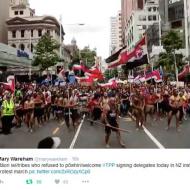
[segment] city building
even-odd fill
[[[168,8],[169,4],[173,2],[172,0],[159,0],[159,12],[161,19],[162,28],[162,32],[163,34],[169,31],[170,29],[170,25],[169,20],[168,16],[169,18]]]
[[[117,15],[117,25],[116,29],[117,39],[117,43],[116,50],[117,50],[121,49],[123,45],[122,42],[122,30],[121,15],[121,11],[119,11]]]
[[[168,12],[168,20],[170,23],[171,28],[174,29],[182,29],[186,28],[184,26],[184,0],[179,0],[181,1],[177,0],[179,1],[171,2],[169,3]]]
[[[7,30],[6,21],[9,17],[9,0],[0,0],[0,43],[4,43],[6,44],[8,43]]]
[[[110,54],[112,54],[116,51],[117,43],[117,17],[111,17],[110,20],[111,25],[110,40]]]
[[[121,11],[118,11],[118,13],[116,17],[111,17],[111,29],[110,34],[111,32],[110,37],[110,55],[122,48],[123,45],[122,40],[122,33],[121,18]]]
[[[186,46],[186,56],[189,57],[189,61],[190,59],[190,1],[188,0],[184,0],[184,9],[187,11],[184,11],[185,15],[186,22],[185,23],[185,30],[186,34],[185,32]]]
[[[129,51],[131,50],[142,37],[145,33],[147,29],[151,26],[156,23],[159,23],[159,15],[158,6],[159,8],[158,0],[147,0],[144,5],[144,8],[141,10],[134,10],[132,11],[128,21],[127,20],[127,25],[125,33],[126,45]]]
[[[153,25],[149,26],[147,30],[146,29],[147,41],[147,48],[149,55],[152,51],[154,46],[159,46],[160,44],[160,30],[159,26],[160,27],[159,23],[154,23]]]
[[[122,32],[122,38],[123,46],[126,45],[127,41],[125,33],[126,35],[126,33],[128,22],[129,21],[131,16],[133,12],[133,11],[137,10],[141,10],[145,7],[144,6],[146,0],[121,0],[121,12],[122,20],[121,18]]]
[[[62,36],[62,44],[64,37],[64,31],[62,26],[61,28],[62,28],[61,32],[60,32],[60,24],[55,17],[49,16],[36,16],[35,14],[35,10],[31,9],[28,0],[11,0],[10,5],[9,12],[9,16],[10,18],[6,21],[8,28],[8,45],[28,52],[33,52],[34,48],[37,44],[40,38],[46,33],[50,35],[60,44],[60,33],[61,33]]]

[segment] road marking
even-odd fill
[[[53,131],[53,135],[57,134],[57,132],[61,129],[58,127]]]
[[[64,120],[61,124],[60,122],[60,126],[63,126],[65,124]]]
[[[69,149],[73,149],[74,147],[79,134],[82,126],[84,122],[85,117],[85,113],[83,116],[83,118],[78,128],[76,133],[70,146]]]
[[[165,147],[151,134],[143,124],[142,128],[143,126],[144,131],[148,137],[152,140],[159,149],[165,149]],[[130,112],[129,114],[132,118],[132,119],[136,120],[136,119]]]
[[[130,118],[123,118],[123,120],[128,122],[132,122],[132,119]]]

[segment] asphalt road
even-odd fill
[[[84,121],[79,128],[78,131],[74,130],[73,128],[69,129],[63,124],[58,123],[57,121],[51,120],[39,128],[36,127],[34,133],[29,133],[27,128],[24,126],[18,129],[14,128],[12,130],[12,134],[8,135],[0,135],[0,148],[36,148],[39,141],[48,136],[55,136],[60,137],[62,141],[60,147],[65,149],[70,148],[71,144],[76,149],[94,149],[105,148],[104,137],[104,126],[95,123],[91,126],[89,121],[85,117]],[[130,130],[130,133],[121,132],[122,136],[122,139],[125,143],[127,149],[144,149],[167,148],[190,148],[190,137],[189,139],[190,131],[190,118],[188,121],[184,121],[181,127],[181,132],[176,132],[174,118],[172,123],[173,127],[168,131],[165,130],[167,123],[166,119],[159,121],[155,121],[149,117],[145,132],[144,130],[137,131],[135,128],[135,122],[129,117],[124,118],[120,118],[120,127],[126,130]],[[116,149],[117,148],[121,148],[117,140],[116,135],[113,131],[110,138],[110,148]]]

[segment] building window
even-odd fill
[[[50,35],[50,30],[47,30],[47,34]]]
[[[148,26],[144,25],[141,27],[145,30],[148,28],[146,27]]]
[[[24,44],[22,44],[21,43],[20,48],[23,52],[25,49],[25,48]]]
[[[42,30],[40,30],[42,29],[38,30],[38,36],[41,37],[42,35]]]
[[[16,48],[16,45],[14,44],[10,45],[15,48]]]
[[[151,12],[152,8],[150,7],[149,6],[148,11]]]
[[[153,20],[156,21],[157,20],[157,16],[155,15],[153,15]]]
[[[16,31],[12,31],[12,38],[16,38]]]
[[[31,37],[33,37],[33,30],[31,30]]]
[[[148,16],[148,20],[151,21],[153,20],[153,16],[151,15],[152,16]]]
[[[139,15],[139,21],[146,21],[146,16],[144,15]]]
[[[28,44],[28,46],[27,46],[29,50],[29,51],[33,52],[34,48],[33,44],[31,43],[32,44]]]
[[[31,52],[33,52],[34,48],[33,44],[31,44]]]
[[[153,7],[153,11],[156,12],[157,11],[157,7]]]
[[[18,15],[18,11],[15,11],[14,14],[17,15]]]
[[[25,34],[25,30],[21,30],[21,37],[24,38]]]
[[[23,15],[25,13],[22,11],[20,11],[20,15]]]

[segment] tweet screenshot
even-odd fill
[[[70,190],[83,189],[128,189],[137,190],[141,189],[152,190],[170,189],[174,190],[189,189],[190,157],[190,15],[190,0],[47,0],[0,0],[0,190],[6,190],[14,188],[23,189],[66,189]]]

